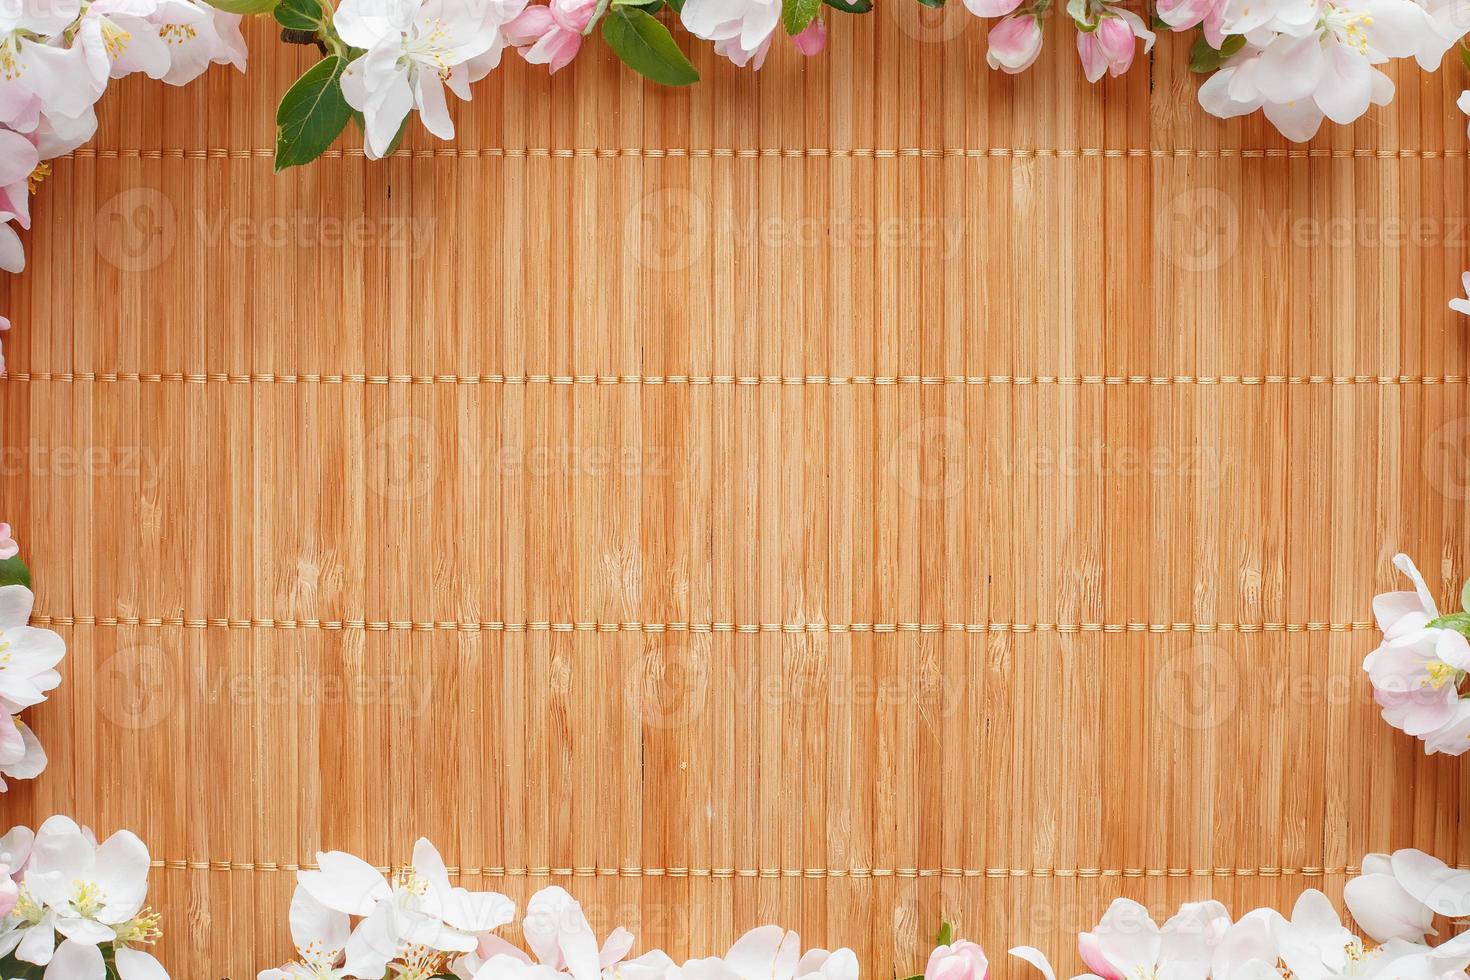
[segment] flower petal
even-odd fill
[[[1470,913],[1470,871],[1453,869],[1435,857],[1416,849],[1403,849],[1393,853],[1391,860],[1394,877],[1408,895],[1439,914],[1454,917],[1463,917]]]
[[[106,970],[103,955],[96,945],[68,940],[62,943],[51,959],[44,974],[44,980],[104,980]]]
[[[1270,102],[1287,103],[1309,98],[1322,82],[1325,60],[1322,43],[1316,34],[1312,33],[1302,37],[1280,36],[1266,47],[1261,56],[1260,69],[1257,81],[1261,94]]]
[[[169,975],[155,957],[144,951],[118,946],[115,951],[115,965],[120,980],[170,980]]]
[[[740,976],[767,978],[771,980],[792,980],[799,957],[799,940],[798,935],[779,926],[772,925],[751,930],[738,939],[723,960]]]
[[[384,876],[369,864],[350,854],[335,851],[318,853],[317,860],[320,871],[298,871],[298,882],[320,903],[328,908],[356,916],[369,916],[379,903],[391,896],[391,890]]]
[[[304,886],[297,884],[289,909],[289,924],[293,942],[300,952],[312,947],[324,950],[344,950],[350,934],[350,926],[347,914],[329,908],[314,898]]]
[[[1344,900],[1355,921],[1369,937],[1381,943],[1394,939],[1417,943],[1422,942],[1426,934],[1432,932],[1431,921],[1434,913],[1406,891],[1391,874],[1367,873],[1350,880],[1344,888]]]

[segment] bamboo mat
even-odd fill
[[[1321,886],[1334,896],[1365,850],[1413,846],[1470,862],[1465,763],[1430,758],[1378,721],[1357,665],[1375,642],[1369,598],[1396,584],[1386,559],[1408,550],[1447,599],[1470,572],[1470,394],[1465,321],[1444,308],[1470,258],[1462,72],[1404,73],[1395,105],[1294,148],[1256,118],[1223,124],[1197,110],[1184,39],[1164,38],[1151,65],[1092,89],[1060,29],[1036,69],[1014,80],[984,69],[983,29],[959,8],[935,16],[898,1],[865,19],[836,19],[829,53],[809,62],[782,51],[755,77],[694,50],[705,81],[690,92],[648,89],[595,48],[555,80],[512,59],[456,111],[460,137],[371,165],[351,146],[305,170],[270,174],[273,99],[306,64],[257,28],[247,77],[216,71],[186,91],[128,80],[106,96],[100,134],[41,187],[26,274],[0,287],[9,316],[0,498],[38,576],[38,613],[68,640],[64,686],[31,719],[52,756],[51,770],[0,803],[8,824],[65,810],[104,832],[134,828],[160,862],[150,894],[168,929],[160,954],[177,978],[245,978],[286,958],[291,871],[325,847],[402,863],[419,833],[434,839],[466,884],[525,898],[553,881],[578,893],[600,933],[621,922],[678,957],[715,951],[748,926],[779,920],[813,944],[854,946],[871,977],[915,972],[942,917],[987,945],[1003,980],[1007,945],[1037,944],[1074,970],[1073,939],[1120,893],[1168,910],[1211,894],[1240,912]]]

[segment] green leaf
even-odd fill
[[[1427,627],[1449,629],[1470,636],[1470,612],[1452,613],[1437,618],[1427,623]]]
[[[0,959],[0,976],[10,980],[41,980],[46,968],[19,961],[12,953]]]
[[[1209,73],[1218,69],[1221,61],[1220,52],[1211,46],[1201,31],[1197,36],[1192,45],[1190,50],[1189,71],[1197,73]]]
[[[1462,588],[1461,597],[1461,601],[1462,607],[1466,612],[1470,612],[1470,580],[1468,580]]]
[[[665,0],[668,7],[677,15],[681,14],[684,6],[685,0]]]
[[[20,584],[29,588],[32,581],[29,569],[19,557],[14,557],[0,562],[0,586]]]
[[[873,0],[822,0],[826,5],[834,9],[845,13],[860,14],[871,12],[873,8]]]
[[[279,0],[207,0],[210,6],[228,13],[243,15],[264,14],[272,11]]]
[[[405,117],[397,132],[391,141],[385,153],[383,154],[384,158],[389,157],[395,154],[401,145],[406,133],[408,125],[408,117]]]
[[[1245,39],[1244,35],[1231,35],[1226,37],[1218,50],[1212,47],[1201,31],[1191,48],[1189,70],[1196,73],[1210,73],[1219,69],[1224,61],[1238,52],[1244,47]]]
[[[281,0],[273,6],[273,15],[281,27],[290,30],[306,30],[315,31],[323,25],[324,21],[321,7],[317,0]]]
[[[288,167],[308,163],[321,155],[344,129],[352,113],[342,94],[340,82],[347,65],[347,59],[334,55],[322,60],[305,72],[282,98],[276,114],[277,130],[275,164],[276,173]]]
[[[1468,70],[1470,70],[1470,47],[1466,47],[1462,40],[1460,47],[1460,56],[1463,66]]]
[[[602,23],[602,34],[608,45],[627,66],[654,81],[664,85],[681,86],[698,82],[699,75],[675,42],[667,28],[655,17],[636,7],[620,6],[612,8]]]
[[[953,937],[953,928],[950,922],[944,921],[941,926],[936,939],[935,946],[947,946],[951,944]]]
[[[795,36],[804,31],[821,8],[821,0],[783,0],[782,17],[784,27],[788,35]]]
[[[935,9],[943,8],[945,4],[945,0],[917,0],[923,6]]]

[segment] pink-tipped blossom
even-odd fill
[[[924,980],[984,980],[988,973],[988,959],[982,948],[976,943],[962,940],[949,945],[943,945],[933,949],[923,975]]]
[[[1425,742],[1426,751],[1458,755],[1470,748],[1470,703],[1461,699],[1458,688],[1470,668],[1470,641],[1454,629],[1432,625],[1441,615],[1426,581],[1406,555],[1397,555],[1393,564],[1414,584],[1414,590],[1379,594],[1372,605],[1384,641],[1362,662],[1385,720],[1392,726]]]
[[[19,548],[17,542],[13,539],[11,527],[8,523],[0,523],[0,561],[12,558],[19,554]]]
[[[737,67],[750,67],[754,70],[759,70],[763,65],[769,51],[774,33],[768,34],[753,47],[746,47],[743,38],[739,36],[714,41],[712,47],[715,53],[726,58]]]
[[[25,136],[7,129],[0,129],[0,269],[14,273],[24,270],[24,252],[18,235],[10,225],[12,221],[24,228],[30,228],[28,180],[39,163],[39,155],[34,143]]]
[[[1121,20],[1114,18],[1105,18],[1094,31],[1077,33],[1078,52],[1088,82],[1096,82],[1106,73],[1110,73],[1115,77],[1123,73],[1131,64],[1133,56],[1132,36]]]
[[[1038,19],[1030,14],[1008,16],[990,28],[988,36],[987,62],[992,69],[998,69],[1009,74],[1015,74],[1023,71],[1036,61],[1042,49],[1043,36]]]
[[[508,41],[515,46],[529,63],[547,65],[550,73],[554,74],[571,62],[579,51],[585,31],[597,9],[597,0],[553,0],[549,4],[529,6],[518,16],[508,23],[504,30]]]

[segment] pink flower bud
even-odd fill
[[[1092,32],[1078,30],[1078,52],[1088,82],[1097,82],[1105,72],[1115,77],[1125,72],[1133,61],[1135,49],[1135,34],[1132,26],[1123,18],[1116,16],[1104,16]]]
[[[819,54],[824,49],[827,38],[827,29],[823,21],[819,18],[813,18],[806,28],[793,37],[793,42],[798,51],[805,56],[813,56]]]
[[[960,941],[950,945],[937,947],[932,953],[925,968],[924,980],[984,980],[988,972],[988,960],[982,948],[977,944],[967,941]]]
[[[1106,17],[1100,23],[1096,32],[1103,54],[1107,59],[1115,76],[1126,70],[1133,60],[1135,48],[1134,35],[1130,26],[1122,18]]]
[[[1095,32],[1087,32],[1079,29],[1077,36],[1077,46],[1079,58],[1087,81],[1095,83],[1107,72],[1107,61],[1100,48]]]
[[[987,61],[991,68],[997,68],[1009,74],[1019,73],[1029,67],[1038,57],[1042,48],[1042,32],[1037,18],[1030,15],[1016,15],[1004,18],[989,30]]]
[[[598,0],[551,0],[550,6],[554,18],[563,29],[581,34],[587,27],[598,6]]]
[[[12,537],[11,526],[7,523],[0,523],[0,560],[12,558],[19,554],[18,545]]]
[[[504,27],[505,34],[510,43],[516,46],[528,63],[548,65],[549,73],[554,73],[567,65],[579,51],[582,39],[581,33],[595,11],[596,3],[585,0],[554,0],[553,4],[529,6]]]

